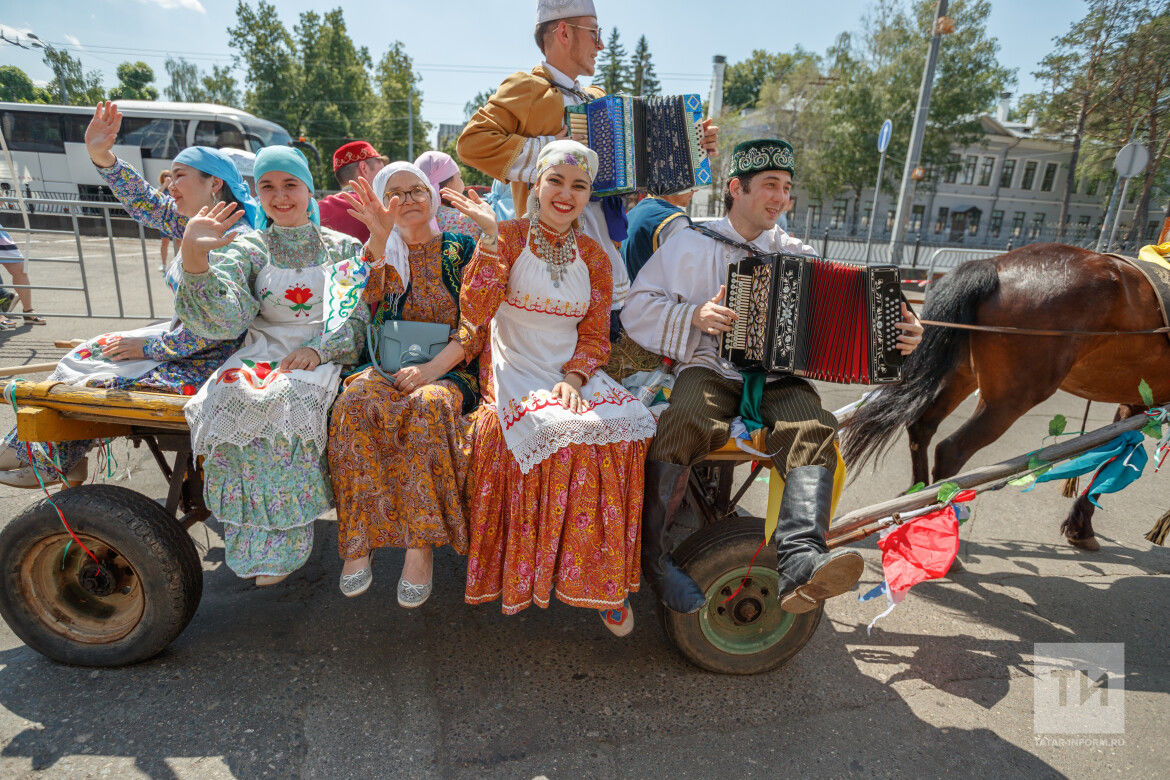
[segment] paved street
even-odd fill
[[[448,549],[436,555],[435,596],[417,612],[399,609],[393,600],[402,552],[385,550],[375,561],[375,581],[369,593],[351,601],[340,596],[334,526],[321,520],[311,562],[280,586],[259,591],[226,569],[216,527],[195,526],[191,533],[204,550],[205,585],[201,606],[187,630],[157,659],[123,670],[58,667],[27,648],[0,624],[0,771],[4,776],[139,777],[676,777],[933,775],[1056,776],[1164,776],[1169,699],[1170,552],[1142,538],[1168,505],[1170,475],[1151,470],[1121,494],[1104,496],[1095,523],[1103,549],[1093,554],[1074,550],[1057,532],[1070,503],[1052,483],[1025,494],[1012,487],[977,499],[974,520],[962,526],[961,570],[947,580],[920,585],[867,635],[866,624],[886,606],[884,600],[858,602],[856,593],[832,601],[815,636],[789,664],[770,674],[743,678],[712,675],[689,665],[667,642],[648,592],[632,599],[639,625],[625,640],[610,636],[593,612],[555,605],[506,618],[496,605],[472,607],[462,603],[463,561]],[[1047,734],[1036,731],[1034,643],[1122,643],[1124,647],[1124,733]],[[0,335],[0,366],[51,360],[61,354],[52,339],[86,336],[143,322],[66,318]],[[1060,394],[1039,407],[972,463],[978,466],[1038,448],[1055,412],[1079,424],[1084,402]],[[841,512],[891,497],[910,483],[904,438],[877,472],[860,474],[845,493]],[[117,443],[118,482],[157,498],[165,494],[163,482],[147,452]],[[136,240],[119,242],[136,274],[124,283],[127,299],[145,296],[141,253]],[[34,492],[0,488],[0,524],[37,498]],[[872,541],[859,546],[867,562],[861,593],[881,581],[880,556]],[[85,311],[62,294],[37,292],[38,307],[46,311]],[[834,409],[860,395],[860,388],[825,387],[826,405]],[[65,275],[73,267],[33,263],[34,284]],[[761,515],[767,486],[756,483],[743,505]],[[1094,404],[1089,427],[1108,423],[1114,410]],[[77,255],[71,238],[44,251]],[[104,241],[107,267],[102,300],[110,304],[108,246]],[[947,434],[971,408],[970,400],[941,432]],[[12,426],[12,409],[4,409],[0,425]]]

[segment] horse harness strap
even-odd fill
[[[946,322],[930,320],[920,320],[921,324],[939,327],[973,331],[1017,335],[1048,336],[1105,336],[1170,334],[1170,326],[1153,329],[1133,331],[1054,330],[1050,329],[1037,329],[1006,326],[982,325]]]

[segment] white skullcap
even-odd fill
[[[545,22],[575,17],[597,17],[596,11],[593,0],[538,0],[537,7],[537,26]]]

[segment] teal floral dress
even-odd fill
[[[187,327],[204,337],[226,339],[244,334],[244,346],[215,373],[185,407],[194,453],[204,456],[205,504],[223,524],[227,565],[241,577],[288,574],[306,563],[313,545],[313,521],[333,505],[326,456],[327,418],[345,366],[360,361],[369,311],[360,298],[368,273],[360,244],[349,236],[311,224],[294,228],[273,227],[242,236],[209,256],[210,271],[200,274],[185,273],[176,295],[176,308]],[[301,346],[315,349],[322,361],[314,370],[289,370],[280,363]]]

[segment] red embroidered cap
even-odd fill
[[[372,145],[364,141],[354,141],[343,145],[336,150],[333,156],[333,169],[335,173],[341,168],[350,164],[373,158],[388,162],[388,158],[378,154]]]

